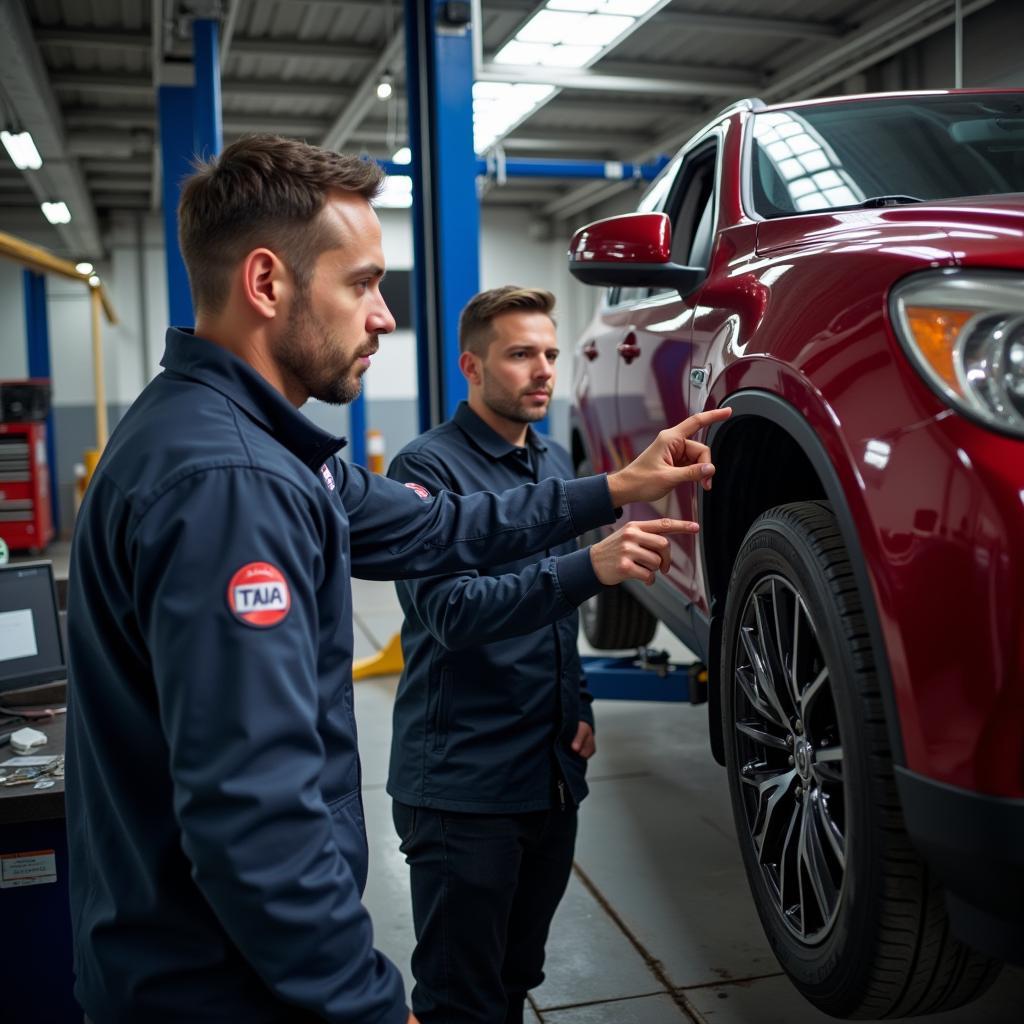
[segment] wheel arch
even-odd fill
[[[714,758],[724,765],[724,746],[721,730],[719,665],[725,596],[736,554],[749,527],[767,509],[792,501],[823,499],[832,505],[843,541],[851,557],[855,580],[865,613],[886,716],[888,734],[895,764],[906,764],[889,664],[870,580],[858,532],[841,483],[820,436],[795,407],[773,393],[752,389],[735,393],[717,404],[733,407],[733,417],[710,430],[708,442],[716,468],[713,490],[700,493],[701,542],[705,592],[710,610],[709,639],[709,725]]]

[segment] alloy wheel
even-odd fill
[[[813,622],[799,593],[786,578],[772,573],[756,580],[743,609],[734,658],[736,752],[744,811],[750,839],[770,897],[787,928],[800,941],[809,945],[824,939],[837,915],[844,887],[849,836],[843,776],[843,750],[829,669]]]

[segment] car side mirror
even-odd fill
[[[578,230],[573,236],[568,253],[570,274],[585,284],[606,287],[650,287],[658,289],[675,288],[683,297],[693,291],[706,276],[706,268],[679,265],[671,262],[671,223],[665,213],[633,213],[594,222]]]

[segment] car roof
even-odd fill
[[[794,109],[811,106],[822,106],[876,100],[912,98],[928,96],[959,95],[969,96],[986,95],[1017,95],[1024,98],[1024,88],[975,88],[973,89],[947,89],[869,93],[816,98],[767,104],[757,98],[748,98],[740,101],[721,111],[714,120],[719,120],[743,110],[766,112]]]

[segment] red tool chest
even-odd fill
[[[49,469],[47,463],[45,422],[0,422],[0,535],[11,550],[42,551],[52,539],[54,532],[51,514]]]

